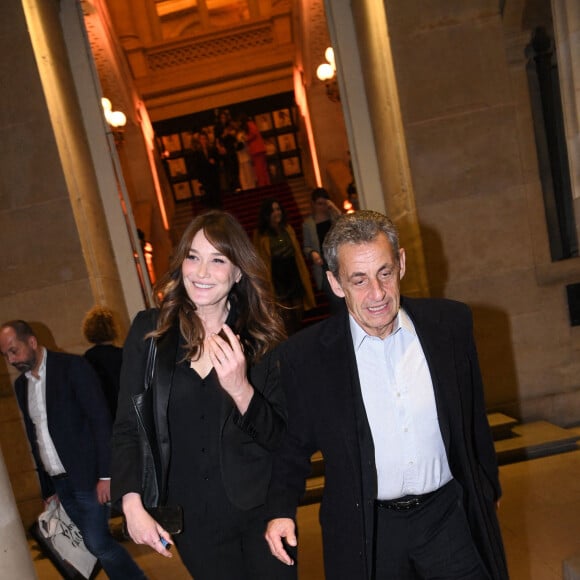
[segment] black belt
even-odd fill
[[[66,472],[51,476],[52,479],[63,479],[67,477],[68,475]]]
[[[399,511],[407,511],[419,506],[443,489],[445,485],[437,490],[421,495],[408,495],[392,500],[374,500],[378,508]]]

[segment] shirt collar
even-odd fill
[[[403,308],[400,308],[396,318],[395,318],[393,330],[383,341],[401,331],[416,335],[416,332],[413,324],[410,318]],[[359,349],[366,338],[377,338],[375,337],[371,337],[365,330],[364,331],[349,312],[349,322],[355,353]]]
[[[46,368],[47,349],[41,346],[42,352],[42,356],[41,363],[38,370],[38,377],[42,379],[44,377]],[[27,371],[25,374],[26,378],[30,380],[31,379],[38,380],[32,373],[32,371]]]

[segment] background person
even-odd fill
[[[118,396],[120,385],[120,374],[122,362],[122,348],[113,344],[118,337],[114,314],[110,309],[102,306],[94,306],[85,316],[82,327],[83,333],[87,341],[94,345],[85,352],[84,356],[90,363],[97,373],[113,420],[116,414]]]
[[[318,290],[323,290],[329,301],[331,313],[335,311],[342,303],[342,299],[336,296],[330,287],[326,274],[327,266],[322,253],[322,245],[326,235],[335,221],[342,213],[331,200],[325,188],[315,188],[311,194],[311,215],[307,216],[303,222],[303,250],[306,257],[311,263],[313,277],[317,286]]]
[[[255,188],[257,183],[251,156],[246,143],[246,136],[244,131],[238,130],[236,135],[237,137],[237,143],[236,150],[238,158],[239,170],[239,178],[242,190],[247,190]]]
[[[266,199],[262,202],[258,218],[258,226],[254,233],[254,244],[267,267],[277,300],[282,306],[282,314],[288,336],[301,328],[304,310],[315,308],[315,300],[308,270],[293,228],[286,220],[286,216],[282,205],[276,199]]]
[[[508,576],[496,509],[501,493],[495,452],[486,416],[482,382],[472,330],[472,317],[467,305],[448,300],[401,298],[400,281],[406,270],[405,251],[400,248],[396,229],[388,218],[376,212],[360,211],[340,217],[324,241],[324,253],[329,267],[328,278],[335,293],[345,299],[346,308],[340,313],[290,338],[283,349],[281,372],[288,399],[288,433],[275,461],[269,498],[271,516],[266,536],[273,554],[289,565],[293,562],[281,543],[285,538],[290,546],[296,546],[295,513],[309,472],[311,454],[320,449],[325,460],[325,485],[320,511],[326,580],[351,578],[380,580],[405,579],[507,580]]]
[[[243,113],[240,117],[240,127],[244,132],[245,138],[245,142],[252,160],[253,165],[258,187],[265,186],[270,184],[270,176],[269,176],[265,144],[261,134],[255,122]]]
[[[15,383],[15,391],[36,466],[45,505],[54,499],[60,501],[70,518],[78,527],[88,550],[98,559],[108,577],[114,580],[144,580],[145,576],[128,553],[111,535],[108,527],[110,492],[110,451],[111,417],[95,371],[83,356],[51,351],[41,345],[29,324],[21,320],[5,322],[0,328],[0,351],[7,361],[21,373]]]
[[[159,540],[173,541],[170,535],[145,511],[140,497],[142,472],[132,396],[143,391],[149,340],[157,340],[157,356],[152,398],[159,403],[153,428],[158,437],[154,455],[158,455],[157,472],[166,506],[181,505],[184,513],[183,533],[174,537],[182,560],[195,580],[269,580],[293,578],[294,573],[271,556],[264,539],[265,517],[264,504],[269,481],[273,451],[279,446],[286,429],[285,399],[279,381],[279,367],[275,348],[285,335],[271,296],[266,271],[241,225],[230,214],[214,210],[196,217],[185,231],[172,260],[169,270],[156,286],[157,308],[137,314],[125,344],[119,404],[113,439],[113,500],[121,499],[129,533],[136,543],[147,544],[164,556],[172,556]]]

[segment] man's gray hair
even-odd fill
[[[341,245],[348,244],[359,244],[373,242],[380,233],[384,233],[392,245],[396,260],[399,261],[399,241],[397,229],[389,218],[378,212],[367,210],[362,210],[340,216],[326,236],[323,245],[323,253],[329,269],[338,280],[338,250]]]

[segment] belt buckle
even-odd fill
[[[413,508],[418,506],[421,502],[419,498],[410,498],[412,499],[393,502],[390,507],[396,511],[407,511]]]

